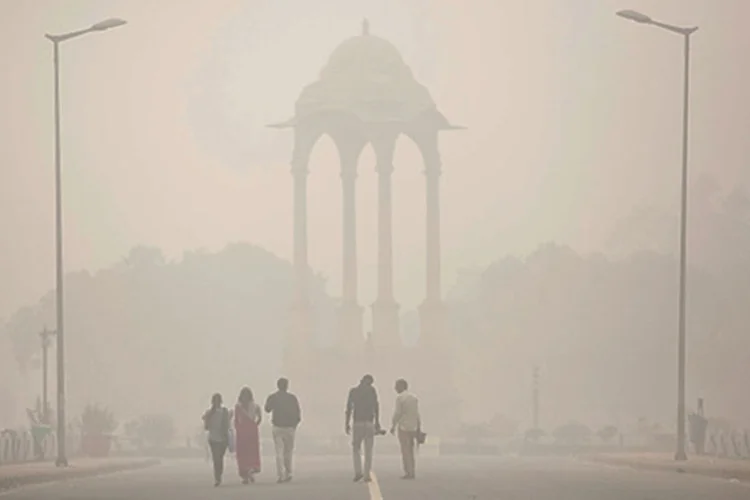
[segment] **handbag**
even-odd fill
[[[421,431],[421,429],[418,429],[416,435],[416,441],[418,445],[422,445],[426,443],[427,434]]]
[[[236,447],[236,438],[234,430],[231,427],[228,432],[228,451],[231,455],[231,453],[235,453]]]

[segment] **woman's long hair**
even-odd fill
[[[249,387],[243,387],[240,392],[238,398],[238,403],[244,408],[249,409],[254,399],[253,393]]]

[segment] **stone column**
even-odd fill
[[[307,183],[309,154],[314,140],[310,134],[295,131],[295,148],[291,169],[293,180],[293,261],[295,272],[295,288],[284,345],[283,369],[287,377],[299,378],[304,376],[303,367],[310,362],[305,359],[313,342],[313,320],[309,292],[309,281],[310,275],[308,258],[307,211]]]
[[[295,302],[299,304],[309,302],[309,282],[307,228],[307,182],[308,170],[306,161],[296,160],[292,166],[292,172],[294,183],[294,232],[293,236],[294,244],[294,251],[293,255],[296,283]]]
[[[420,308],[420,347],[417,356],[422,358],[417,365],[430,367],[414,378],[431,394],[423,396],[432,409],[427,411],[439,416],[434,423],[438,432],[443,431],[459,420],[459,416],[457,412],[461,407],[455,388],[454,357],[449,343],[451,328],[445,305],[442,299],[441,280],[440,193],[441,160],[437,147],[437,134],[426,137],[422,149],[425,165],[426,199],[426,247],[425,251],[426,265],[426,297]],[[437,387],[443,388],[437,391],[431,390]]]
[[[392,189],[393,158],[396,134],[380,134],[373,139],[373,145],[376,156],[376,169],[379,181],[378,202],[378,295],[373,307],[373,344],[381,346],[397,346],[401,344],[398,312],[399,307],[395,300],[393,290],[392,211]]]
[[[430,302],[441,302],[441,253],[440,230],[440,210],[439,189],[440,167],[438,163],[437,165],[428,165],[425,171],[426,181],[426,300]]]
[[[420,307],[420,344],[442,343],[445,324],[444,306],[442,301],[441,280],[440,205],[439,183],[441,172],[441,164],[440,157],[437,147],[437,139],[436,135],[425,139],[421,145],[425,165],[426,195],[426,247],[425,251],[426,265],[426,294],[424,303]]]

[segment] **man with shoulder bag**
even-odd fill
[[[398,395],[396,399],[394,413],[392,421],[391,434],[397,433],[401,450],[404,472],[402,479],[410,480],[415,479],[415,448],[426,441],[426,435],[421,428],[421,420],[419,409],[418,398],[408,390],[408,384],[406,380],[400,379],[395,382],[395,389]]]

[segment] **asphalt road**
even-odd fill
[[[209,466],[201,461],[170,462],[148,469],[24,488],[0,494],[1,500],[91,500],[95,499],[156,500],[173,498],[183,500],[223,499],[312,500],[519,500],[747,500],[750,496],[750,485],[677,473],[653,473],[586,463],[572,459],[491,458],[426,458],[420,461],[417,481],[401,481],[398,461],[394,458],[377,457],[376,462],[376,481],[370,485],[351,483],[351,464],[342,458],[305,458],[298,460],[294,482],[287,484],[276,485],[271,462],[265,461],[266,470],[254,485],[241,486],[230,463],[224,486],[214,489]]]

